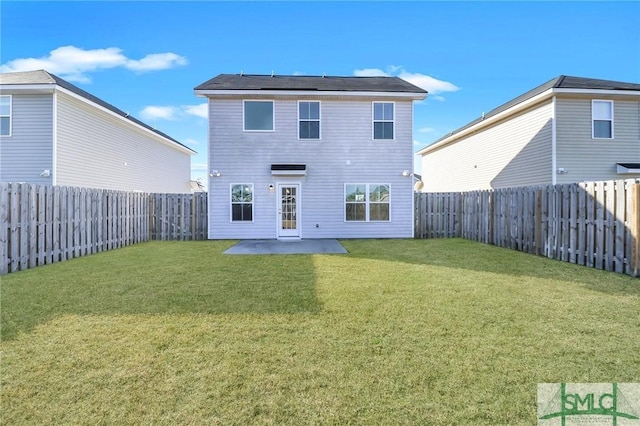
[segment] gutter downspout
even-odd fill
[[[556,119],[557,121],[556,112],[556,98],[555,94],[552,98],[552,104],[551,123],[552,127],[551,142],[552,157],[551,161],[552,165],[552,184],[555,185],[557,184],[557,149],[556,126]]]
[[[57,156],[58,146],[58,97],[57,88],[55,88],[53,92],[52,102],[53,102],[52,112],[53,114],[53,121],[52,160],[52,185],[55,186],[57,185],[57,164],[58,160]]]

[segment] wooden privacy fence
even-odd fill
[[[154,194],[69,187],[49,186],[15,183],[0,183],[0,275],[117,248],[149,240],[199,240],[207,238],[207,193],[183,194]]]
[[[640,179],[528,187],[454,193],[417,193],[415,203],[415,238],[446,238],[459,237],[600,269],[640,276]]]

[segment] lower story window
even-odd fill
[[[253,184],[231,184],[231,221],[236,222],[253,221]]]
[[[390,221],[390,211],[389,207],[390,199],[390,184],[345,184],[345,221]]]

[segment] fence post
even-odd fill
[[[640,184],[637,183],[631,186],[631,200],[632,204],[630,209],[631,215],[630,221],[631,235],[631,242],[632,246],[631,250],[630,269],[630,275],[636,277],[640,276]]]
[[[535,194],[535,216],[534,233],[535,255],[543,255],[542,230],[543,221],[542,216],[543,195],[541,189],[536,189]]]

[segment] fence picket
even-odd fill
[[[0,183],[0,275],[42,265],[49,264],[154,239],[166,240],[170,239],[183,240],[206,239],[208,234],[207,193],[185,194],[150,194],[94,189],[14,183]]]
[[[6,183],[0,183],[0,276],[9,272],[9,263],[10,255],[9,251],[10,219],[9,221],[10,208],[9,185]]]
[[[415,238],[459,237],[549,257],[564,261],[631,275],[640,274],[640,259],[638,241],[640,230],[639,206],[634,205],[640,197],[640,179],[634,180],[598,182],[478,191],[458,193],[426,193],[416,194],[415,213],[420,215],[416,220]],[[451,225],[455,223],[459,217],[459,226]]]

